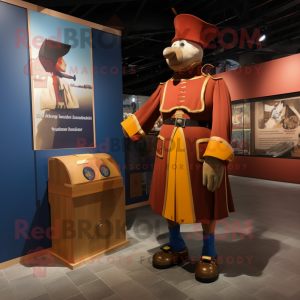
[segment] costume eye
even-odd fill
[[[175,43],[171,46],[174,47],[176,46],[176,43]]]
[[[184,41],[183,43],[182,41],[180,44],[180,47],[184,47],[185,45]]]

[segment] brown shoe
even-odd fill
[[[167,269],[179,264],[184,263],[186,263],[188,259],[188,248],[185,248],[185,250],[178,252],[172,249],[172,248],[168,246],[164,246],[160,249],[163,251],[158,252],[153,255],[153,261],[152,263],[154,268],[161,269]]]
[[[218,258],[212,259],[212,257],[206,256],[202,256],[197,266],[195,273],[195,279],[200,282],[205,283],[211,283],[219,279],[219,275]]]

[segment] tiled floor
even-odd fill
[[[186,265],[167,270],[157,270],[152,267],[151,258],[161,245],[168,241],[168,232],[165,220],[152,212],[150,207],[139,208],[127,212],[128,237],[131,242],[130,246],[74,271],[70,271],[57,261],[54,266],[46,268],[45,276],[35,278],[33,269],[24,265],[19,265],[0,271],[0,300],[24,300],[28,299],[41,300],[81,300],[85,299],[94,300],[130,300],[135,299],[152,300],[156,299],[169,300],[199,299],[204,300],[271,300],[300,300],[300,185],[236,177],[230,177],[236,210],[231,216],[217,225],[216,249],[223,262],[220,266],[220,279],[212,284],[202,284],[195,281],[193,272],[195,268],[197,259],[201,252],[202,242],[196,227],[192,225],[182,226],[182,234],[189,248],[190,260]]]

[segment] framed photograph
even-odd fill
[[[238,101],[232,104],[232,139],[231,144],[236,155],[268,156],[271,157],[300,158],[300,93],[292,93],[294,94],[272,96],[256,99]]]
[[[300,96],[294,97],[285,96],[281,97],[268,98],[268,99],[255,102],[255,152],[275,157],[287,156],[300,157],[299,147],[300,127]]]
[[[31,75],[32,107],[34,150],[59,149],[85,147],[95,147],[94,91],[93,82],[93,66],[91,38],[91,28],[62,19],[28,10],[28,21],[30,56],[30,60],[24,71]]]

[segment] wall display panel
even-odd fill
[[[37,205],[36,200],[35,177],[35,159],[34,152],[32,148],[32,130],[30,102],[30,79],[24,72],[24,66],[28,63],[29,57],[28,48],[24,47],[16,48],[16,31],[21,28],[27,30],[27,13],[26,9],[5,3],[0,2],[0,38],[2,42],[0,50],[1,56],[1,71],[0,75],[1,101],[0,135],[1,143],[0,153],[2,158],[0,179],[1,183],[1,193],[0,226],[2,229],[0,247],[0,263],[26,254],[31,250],[39,246],[39,240],[35,239],[28,240],[18,233],[18,227],[22,227],[26,226],[34,228],[40,225],[35,215]],[[17,180],[17,174],[23,174],[21,180]],[[26,242],[30,241],[30,245]]]
[[[35,150],[74,148],[78,147],[78,143],[84,139],[87,146],[92,148],[95,144],[94,107],[93,66],[91,42],[91,31],[89,27],[30,10],[28,10],[30,57],[30,62],[27,67],[27,73],[30,69],[32,92],[32,104],[34,147]]]
[[[255,102],[254,110],[255,112],[255,153],[258,154],[268,155],[276,157],[283,156],[291,156],[300,157],[298,145],[298,140],[300,133],[300,96],[296,97],[287,97],[280,99],[269,99]]]
[[[283,95],[258,99],[254,99],[250,101],[239,101],[232,104],[232,120],[233,128],[231,144],[235,151],[235,155],[247,155],[290,158],[300,158],[300,95],[293,94],[291,95]]]
[[[231,146],[233,147],[235,154],[250,155],[251,151],[251,124],[250,107],[250,103],[239,102],[241,103],[232,104],[232,139]]]
[[[122,78],[121,39],[120,34],[115,30],[46,9],[19,0],[10,0],[11,4],[0,1],[0,40],[5,41],[1,46],[2,68],[0,84],[3,101],[2,106],[1,128],[0,135],[3,145],[0,152],[4,158],[3,163],[4,172],[0,176],[2,184],[1,194],[2,203],[0,214],[0,224],[3,229],[0,251],[0,263],[6,262],[21,257],[38,250],[51,247],[51,239],[45,232],[51,227],[47,185],[48,179],[48,158],[54,156],[104,152],[110,154],[120,166],[125,166],[125,155],[122,147],[124,139],[120,126],[122,119]],[[96,131],[97,148],[89,148],[87,142],[82,141],[77,149],[52,149],[41,151],[33,151],[33,145],[31,83],[28,69],[30,60],[28,44],[28,9],[36,10],[42,15],[68,19],[92,29],[93,55],[94,83],[95,127],[100,129]],[[15,179],[16,169],[27,172],[17,183],[17,189]],[[65,79],[67,82],[76,84],[82,70],[77,63],[78,73],[76,81]],[[70,61],[66,58],[71,54],[71,50],[65,55],[68,71],[70,66]],[[37,228],[44,233],[37,238],[34,233]],[[101,73],[103,67],[114,72]],[[125,169],[121,167],[122,176],[125,177]],[[64,30],[62,30],[62,43],[64,40]],[[39,43],[43,42],[42,37]]]

